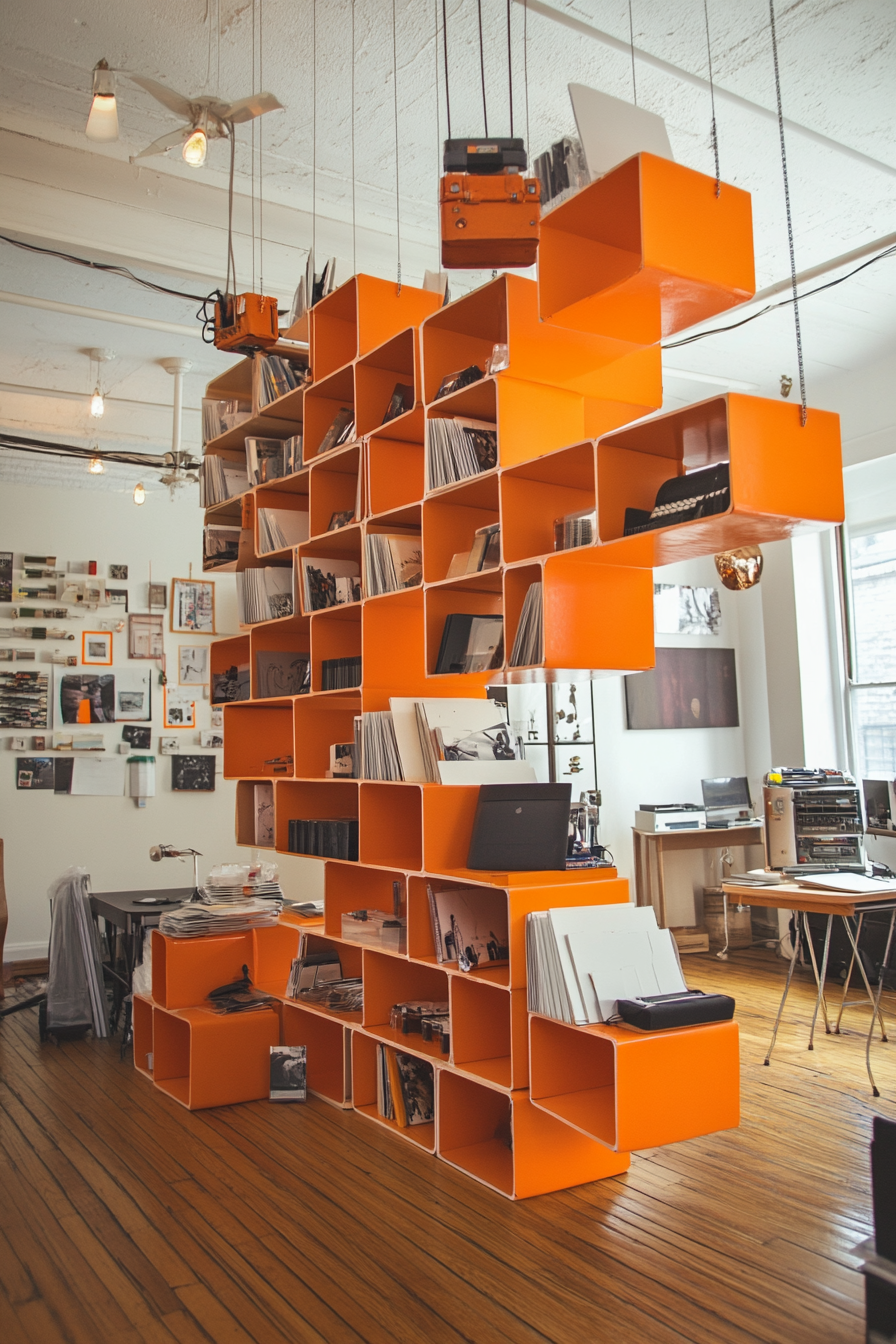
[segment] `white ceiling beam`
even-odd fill
[[[202,338],[202,329],[199,322],[192,326],[107,310],[100,309],[6,291],[0,291],[0,302],[72,316],[182,336]]]

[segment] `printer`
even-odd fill
[[[641,804],[635,815],[635,825],[638,830],[658,833],[700,829],[706,829],[706,811],[694,803],[661,805]]]

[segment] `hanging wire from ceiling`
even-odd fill
[[[434,15],[435,21],[434,32],[435,80],[435,121],[437,160],[436,189],[434,196],[436,219],[435,237],[439,258],[436,270],[441,270],[440,233],[441,222],[440,217],[441,213],[439,183],[442,171],[442,148],[440,130],[439,56],[439,0],[434,0]]]
[[[714,87],[708,7],[708,0],[703,0],[708,69],[711,103],[711,147],[714,155],[715,175],[716,182],[715,189],[716,198],[720,196],[721,187],[718,136],[714,98]]]
[[[314,259],[316,251],[316,236],[317,214],[316,204],[317,196],[317,181],[316,162],[317,138],[316,134],[317,120],[317,83],[316,79],[317,49],[316,32],[317,0],[312,0],[312,259]],[[316,262],[312,260],[312,290],[314,281],[313,269]],[[314,301],[309,295],[309,303]]]
[[[263,211],[263,136],[264,126],[263,117],[252,119],[258,123],[258,151],[259,157],[258,170],[259,216],[259,292],[264,295],[264,234]],[[264,0],[258,0],[259,21],[258,54],[258,77],[259,91],[264,91],[263,56],[263,32]]]
[[[352,206],[352,240],[353,258],[352,275],[357,274],[356,219],[355,147],[355,0],[350,0],[351,20],[351,113],[350,118],[351,152]]]
[[[514,135],[513,77],[512,64],[511,19],[511,0],[506,0],[507,49],[508,69],[508,86],[510,117],[510,135],[512,139]]]
[[[799,303],[788,172],[787,167],[785,137],[776,30],[774,0],[769,0],[770,24],[775,81],[780,144],[792,286],[792,297],[801,403],[800,424],[805,427],[807,419],[807,404],[799,309]]]
[[[477,0],[479,44],[481,79],[481,85],[483,109],[484,125],[484,134],[488,138],[488,124],[486,94],[485,74],[484,63],[484,49],[482,19],[482,9],[481,0]]]
[[[451,118],[449,84],[449,70],[447,44],[447,19],[446,0],[442,0],[442,11],[443,25],[442,23],[445,82],[446,113],[447,121],[448,139],[452,139],[451,132]]]
[[[258,118],[253,118],[251,122],[250,195],[251,218],[252,268],[252,291],[256,293],[256,199],[255,190],[256,158],[256,143]],[[252,38],[251,47],[252,72],[251,77],[251,90],[254,95],[256,90],[256,0],[252,0],[251,9]]]
[[[212,0],[206,0],[206,5],[204,19],[203,21],[207,27],[207,59],[206,72],[202,87],[203,92],[207,93],[209,82],[211,77],[212,59],[212,39],[213,29],[211,12],[212,8]]]
[[[395,0],[392,0],[392,54],[393,76],[393,97],[395,164],[396,227],[397,265],[397,292],[400,296],[402,286],[401,271],[400,193],[399,170],[399,140],[398,117],[397,74],[397,64],[396,9]]]
[[[635,51],[633,37],[633,23],[632,0],[628,0],[628,10],[630,41],[631,67],[633,98],[634,106],[638,106],[636,82],[635,55]]]
[[[215,94],[220,98],[221,78],[221,27],[220,0],[216,0],[216,60],[217,66]]]
[[[528,72],[528,0],[524,0],[523,5],[524,22],[523,35],[524,65],[524,80],[526,127],[526,146],[528,154],[530,143],[529,113]]]

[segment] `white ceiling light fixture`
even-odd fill
[[[179,129],[159,138],[130,159],[132,163],[145,157],[166,153],[168,149],[180,146],[184,161],[194,167],[201,167],[206,161],[209,140],[228,137],[234,125],[252,120],[274,110],[282,110],[283,106],[272,93],[262,92],[229,102],[213,97],[188,98],[151,79],[131,74],[131,79],[186,123]]]
[[[134,486],[133,498],[135,505],[141,505],[145,502],[146,494],[144,486],[141,482]]]
[[[99,142],[110,142],[119,140],[119,132],[115,86],[115,77],[106,60],[102,58],[93,69],[93,99],[86,127],[87,138]]]
[[[168,487],[171,500],[174,500],[176,491],[181,487],[198,483],[198,463],[188,451],[182,450],[181,445],[183,398],[183,378],[193,368],[192,361],[179,357],[168,357],[159,361],[162,368],[174,377],[172,448],[165,456],[166,469],[159,482]]]
[[[88,465],[88,471],[92,474],[97,475],[105,473],[105,465],[99,453],[99,449],[98,444],[93,444],[94,454],[90,459]]]
[[[94,390],[90,400],[90,415],[97,419],[103,416],[105,408],[105,402],[100,372],[103,363],[112,361],[115,357],[115,352],[106,348],[91,348],[87,352],[92,363],[97,362],[97,377]]]

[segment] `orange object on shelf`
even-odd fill
[[[156,1005],[153,1010],[153,1078],[156,1085],[190,1110],[229,1105],[265,1098],[270,1094],[270,1047],[280,1043],[280,1017],[277,1009],[220,1015],[200,1007],[170,1011]]]
[[[527,178],[515,173],[483,174],[446,173],[440,182],[441,259],[445,269],[470,269],[532,266],[537,259],[540,219],[540,184],[537,178]]]
[[[251,293],[224,296],[215,305],[214,343],[217,348],[228,351],[262,349],[276,344],[279,336],[277,301],[272,297]]]

